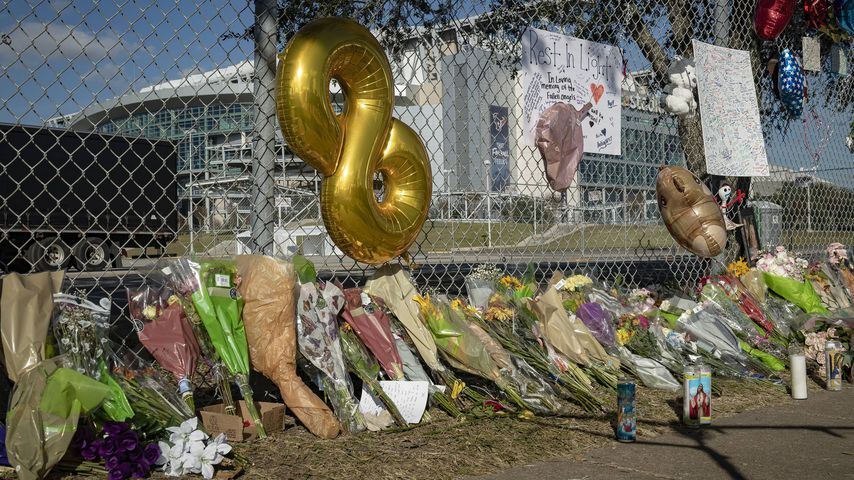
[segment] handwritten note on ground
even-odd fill
[[[749,52],[720,47],[693,40],[695,59],[707,172],[712,175],[729,176],[769,176],[769,170]]]
[[[413,424],[419,423],[426,407],[429,394],[427,381],[381,381],[380,384],[387,395],[395,404],[403,417],[408,423]],[[385,410],[380,401],[367,391],[363,390],[359,407],[361,412],[365,415],[376,416]]]
[[[535,143],[534,132],[541,113],[554,103],[562,102],[579,109],[589,101],[592,106],[589,115],[583,119],[584,152],[614,155],[621,155],[621,86],[623,79],[622,56],[620,50],[615,47],[529,27],[522,36],[523,106],[523,125],[526,140],[532,147]]]

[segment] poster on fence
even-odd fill
[[[490,154],[491,164],[489,173],[491,182],[491,190],[495,192],[500,192],[504,191],[510,178],[509,169],[510,150],[509,147],[509,128],[508,123],[509,115],[509,111],[508,107],[489,105],[490,123]]]
[[[537,29],[529,28],[523,34],[521,44],[522,49],[521,68],[523,75],[523,125],[526,141],[531,147],[535,145],[535,129],[541,112],[555,103],[563,102],[579,109],[589,101],[593,107],[583,120],[584,152],[611,155],[621,155],[621,86],[623,79],[623,65],[621,51],[616,47]]]
[[[769,170],[749,52],[720,47],[693,40],[694,50],[707,173],[712,175],[729,176],[769,176]]]

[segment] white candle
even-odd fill
[[[805,356],[802,354],[792,354],[790,356],[791,384],[791,393],[793,398],[799,400],[807,399],[806,368]]]

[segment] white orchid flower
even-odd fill
[[[214,466],[220,463],[224,458],[222,454],[220,454],[218,450],[224,447],[228,447],[229,452],[231,447],[227,445],[223,445],[212,442],[205,447],[202,454],[199,458],[199,463],[200,461],[202,475],[207,479],[212,479],[215,471]]]
[[[225,455],[229,453],[233,448],[227,443],[226,437],[224,433],[220,433],[217,437],[214,438],[209,441],[208,446],[209,447],[213,445],[217,453],[221,455]]]
[[[175,445],[179,440],[186,445],[192,442],[207,440],[208,435],[202,431],[197,429],[198,425],[198,419],[194,417],[181,423],[180,427],[168,427],[166,430],[170,432],[170,441]]]
[[[161,452],[161,458],[165,459],[163,465],[163,469],[166,475],[176,477],[181,476],[185,453],[185,443],[180,441],[171,446],[165,442],[158,442]]]

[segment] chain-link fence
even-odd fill
[[[317,200],[322,177],[292,154],[281,135],[275,115],[275,56],[300,26],[321,15],[352,16],[372,30],[388,50],[394,72],[395,116],[420,133],[432,161],[434,193],[429,218],[411,251],[420,283],[449,286],[474,263],[499,263],[518,269],[534,262],[542,274],[556,267],[586,270],[604,278],[638,282],[669,278],[686,283],[711,267],[677,247],[660,221],[653,184],[660,165],[686,165],[698,174],[705,173],[700,118],[680,119],[662,110],[659,101],[674,56],[692,56],[691,39],[750,51],[772,176],[728,181],[754,201],[738,220],[751,221],[731,235],[726,260],[748,254],[767,244],[783,244],[813,256],[831,241],[854,242],[854,157],[845,144],[854,114],[854,80],[844,72],[852,60],[851,43],[832,44],[822,36],[821,72],[806,72],[809,96],[802,119],[789,120],[775,96],[765,60],[785,46],[800,54],[803,36],[812,37],[799,13],[777,42],[760,43],[753,30],[753,0],[466,1],[462,2],[355,1],[157,2],[80,2],[27,0],[4,3],[0,22],[2,77],[0,180],[0,259],[4,269],[68,268],[71,284],[122,297],[121,285],[140,280],[159,257],[167,255],[227,255],[251,251],[307,255],[323,271],[356,282],[370,269],[345,257],[328,238]],[[549,189],[539,152],[522,138],[521,36],[528,26],[617,46],[623,62],[621,156],[585,154],[571,187],[563,195]],[[343,100],[341,89],[333,81],[329,97],[337,108]],[[709,179],[717,188],[725,179]]]

